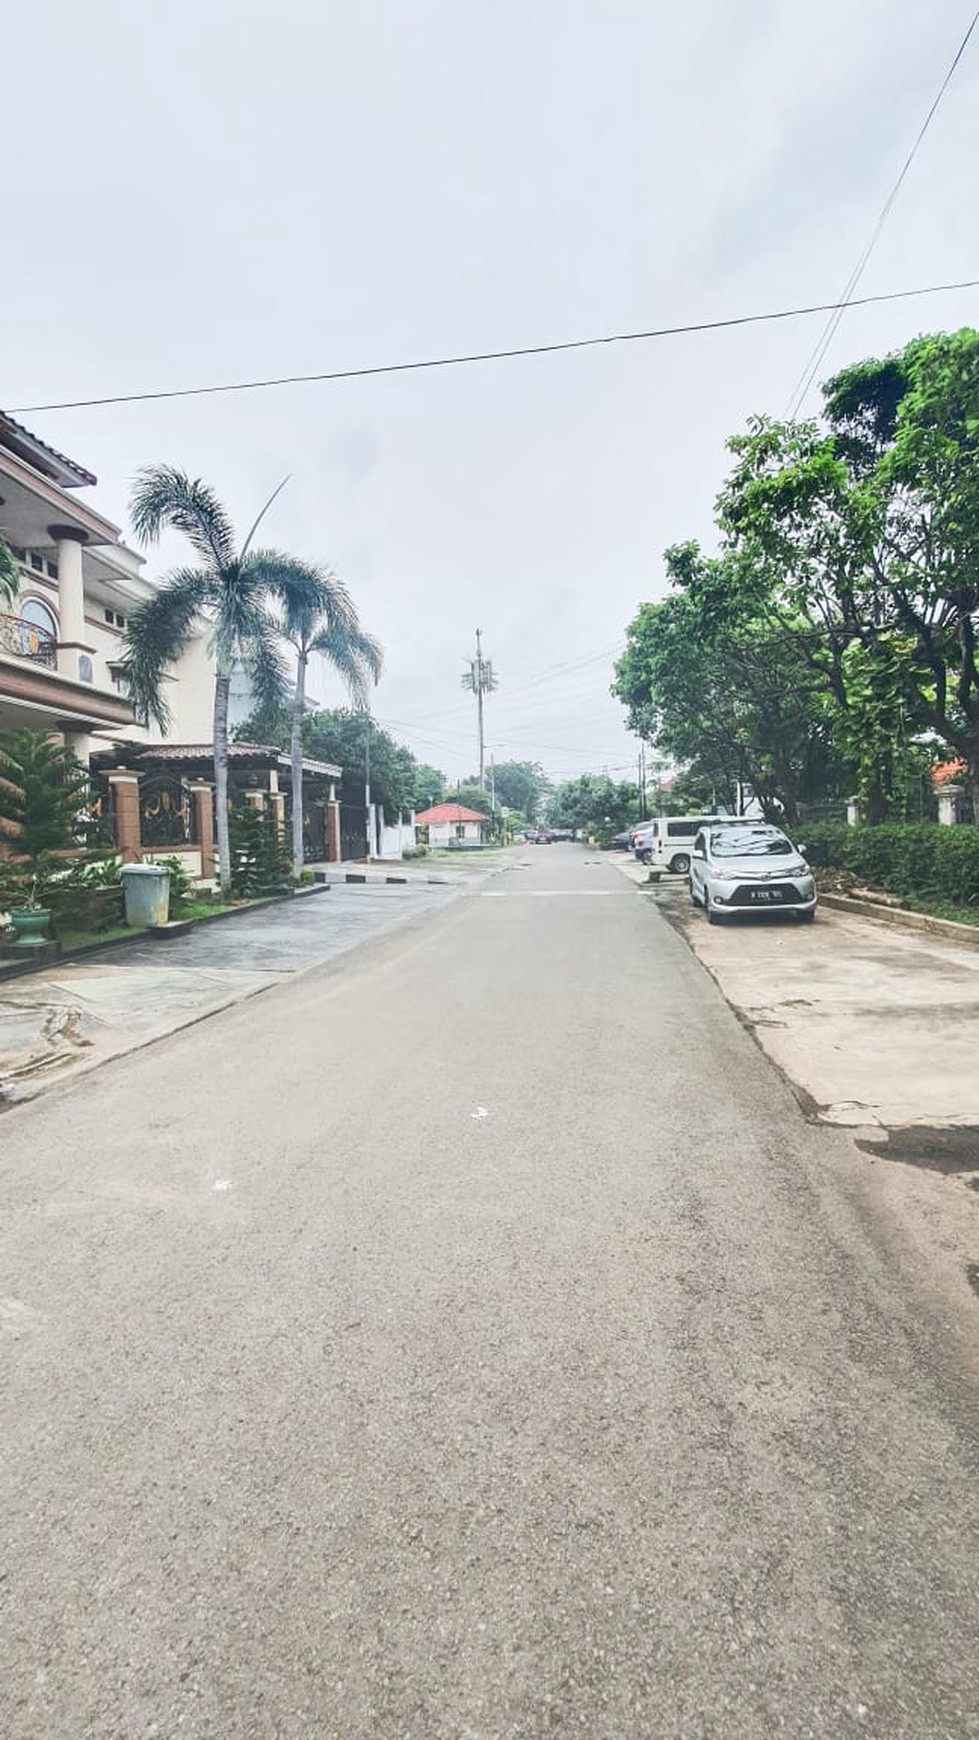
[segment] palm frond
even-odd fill
[[[250,529],[244,541],[241,551],[241,560],[244,560],[248,553],[255,535],[261,522],[278,496],[290,480],[288,473],[277,486],[263,506]]]
[[[20,577],[18,565],[12,551],[0,535],[0,602],[13,605],[18,595],[20,584]]]
[[[376,684],[380,677],[383,661],[383,651],[377,639],[359,628],[352,630],[338,626],[329,626],[321,629],[309,642],[309,651],[319,653],[325,657],[344,682],[355,706],[359,709],[366,709],[371,679]]]
[[[320,627],[334,623],[354,628],[357,624],[356,610],[346,588],[331,571],[271,549],[255,551],[247,564],[267,593],[275,609],[281,632],[299,648],[305,647]]]
[[[288,698],[290,687],[290,674],[282,649],[276,625],[268,615],[261,611],[255,618],[251,634],[238,645],[238,661],[244,669],[250,681],[255,710],[272,712],[284,706]]]
[[[170,709],[163,691],[165,673],[179,658],[190,640],[194,629],[214,600],[213,576],[205,570],[181,569],[170,574],[152,597],[130,614],[123,642],[123,666],[136,714],[156,721],[162,732],[167,730],[170,720]]]
[[[170,527],[186,535],[199,556],[219,570],[225,570],[235,559],[235,540],[233,527],[224,507],[214,492],[200,479],[192,479],[178,467],[159,465],[144,468],[137,473],[131,497],[130,514],[137,537],[144,543],[157,541],[165,528]]]

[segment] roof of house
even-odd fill
[[[966,770],[966,763],[960,759],[953,759],[934,766],[931,770],[931,778],[933,787],[938,788],[954,780]]]
[[[475,812],[455,803],[441,803],[417,814],[416,823],[427,825],[433,823],[487,822],[489,819],[486,815]]]
[[[70,488],[97,484],[97,478],[86,469],[39,438],[6,413],[0,412],[0,446],[4,446],[65,488]]]
[[[132,744],[125,747],[147,765],[168,764],[194,764],[213,765],[214,750],[211,744],[184,745],[167,742],[153,745]],[[235,741],[228,744],[228,765],[280,769],[289,772],[292,760],[276,747]],[[343,771],[339,766],[304,756],[303,767],[305,773],[339,779]],[[102,764],[111,761],[115,751],[105,751],[92,758]]]

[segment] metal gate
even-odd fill
[[[346,860],[364,859],[367,854],[367,814],[365,806],[340,803],[340,837],[341,859]]]

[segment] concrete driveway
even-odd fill
[[[457,879],[434,885],[417,876],[403,885],[387,885],[379,875],[363,884],[339,884],[290,902],[246,910],[229,919],[195,926],[184,935],[163,939],[143,938],[0,985],[0,1107],[35,1095],[47,1085],[191,1025],[414,918],[421,917],[452,899],[464,885]]]
[[[822,907],[810,927],[785,914],[770,914],[709,926],[701,909],[691,906],[685,881],[673,877],[652,885],[636,861],[619,857],[618,865],[685,935],[694,952],[766,1052],[795,1086],[808,1110],[830,1124],[898,1129],[916,1124],[936,1128],[979,1125],[979,951]]]

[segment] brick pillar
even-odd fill
[[[245,801],[252,807],[262,813],[266,806],[266,795],[265,791],[258,789],[250,789],[245,792]]]
[[[285,796],[278,792],[272,792],[268,799],[268,806],[274,815],[277,832],[280,838],[284,838],[285,832]]]
[[[334,799],[330,799],[324,807],[325,839],[326,862],[339,863],[341,856],[340,829],[340,804]]]
[[[113,817],[115,846],[125,862],[139,862],[142,857],[138,774],[129,770],[120,769],[108,772],[107,778],[113,793]]]
[[[203,879],[212,879],[216,872],[216,859],[214,837],[213,785],[205,781],[191,781],[188,787],[194,807],[196,826],[195,830],[201,857],[201,875]]]

